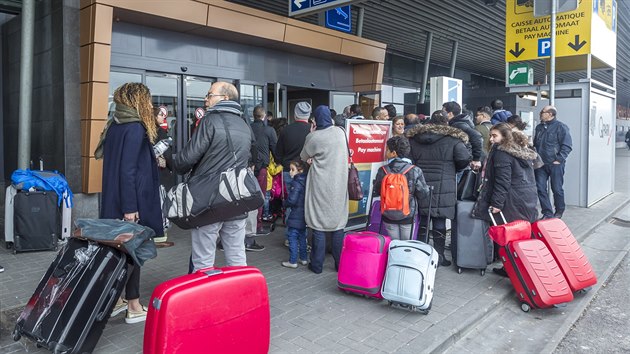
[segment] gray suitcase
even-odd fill
[[[493,245],[492,241],[488,236],[488,225],[485,221],[471,217],[471,213],[475,203],[471,201],[458,201],[456,221],[453,225],[451,241],[451,248],[452,256],[460,274],[463,268],[478,269],[481,275],[484,276],[487,265],[492,263],[493,257]]]
[[[429,245],[420,241],[412,241],[392,240],[389,246],[388,262],[382,287],[381,294],[391,304],[427,314],[430,310],[434,293],[434,287],[436,272],[438,265],[438,253]]]

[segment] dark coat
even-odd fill
[[[526,220],[533,223],[538,217],[537,204],[538,200],[536,183],[533,168],[533,163],[537,154],[531,149],[513,143],[509,145],[493,146],[486,163],[484,180],[481,192],[473,211],[473,217],[490,221],[488,210],[490,206],[500,209],[508,222],[516,220]],[[498,223],[502,223],[499,216]]]
[[[558,161],[564,164],[568,156],[572,150],[572,140],[568,126],[555,118],[548,122],[544,122],[536,126],[533,142],[535,147],[543,162],[549,165],[556,161]]]
[[[262,120],[256,120],[250,125],[256,137],[256,146],[258,154],[258,160],[255,167],[255,171],[258,172],[262,168],[268,167],[270,160],[270,152],[275,153],[277,138],[275,130],[271,126],[266,126]]]
[[[101,212],[100,217],[106,219],[122,219],[125,213],[139,212],[139,224],[149,227],[155,231],[156,236],[163,236],[162,215],[159,192],[159,175],[157,165],[152,146],[147,136],[144,126],[138,122],[123,124],[112,124],[109,128],[106,135],[104,145]]]
[[[481,134],[476,130],[474,125],[470,116],[466,114],[460,114],[449,121],[449,126],[460,129],[468,135],[468,140],[471,146],[472,158],[473,161],[481,161],[483,156],[483,138]]]
[[[429,195],[429,189],[422,171],[419,167],[415,166],[405,174],[408,183],[410,216],[406,219],[400,220],[390,220],[383,216],[383,221],[392,224],[408,224],[413,223],[415,215],[417,211],[417,201],[420,200],[427,199]],[[396,159],[387,164],[392,173],[402,173],[410,164],[400,159]],[[380,195],[383,179],[386,174],[383,168],[379,168],[374,183],[373,193],[376,197]]]
[[[256,152],[255,147],[255,138],[249,124],[240,116],[241,108],[238,103],[231,101],[221,101],[207,111],[188,143],[175,157],[173,161],[173,170],[181,175],[191,171],[189,182],[194,183],[195,179],[199,179],[205,176],[217,175],[231,168],[239,169],[248,167],[251,162],[252,152]],[[230,150],[226,133],[226,128],[230,135],[234,150]],[[230,220],[245,219],[246,213],[241,215]]]
[[[434,187],[431,212],[431,217],[454,219],[456,202],[456,172],[466,169],[472,156],[466,145],[468,141],[468,135],[461,130],[453,127],[430,124],[416,126],[404,133],[409,139],[411,147],[411,158],[415,165],[419,166],[424,174],[427,184]],[[420,202],[420,215],[428,216],[428,200],[423,198]]]
[[[274,156],[277,160],[278,163],[282,164],[284,171],[288,172],[290,168],[290,162],[297,159],[300,159],[300,154],[305,144],[306,136],[310,133],[311,125],[306,121],[297,121],[285,127],[281,133],[278,139]]]
[[[288,197],[285,203],[285,205],[291,209],[286,221],[286,226],[302,230],[306,229],[305,212],[306,175],[305,173],[301,173],[294,176],[291,183],[288,193]]]

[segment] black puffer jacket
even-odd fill
[[[252,161],[250,160],[252,153],[256,153],[255,146],[255,138],[250,126],[241,116],[241,106],[233,101],[221,101],[207,111],[185,148],[176,155],[173,161],[173,170],[180,174],[184,174],[192,170],[189,182],[194,181],[198,176],[219,174],[231,167],[240,168],[248,167]],[[226,124],[235,151],[236,159],[229,147],[225,130]]]
[[[256,174],[261,168],[267,168],[270,162],[270,152],[275,153],[276,148],[277,138],[275,131],[272,127],[266,126],[262,120],[256,120],[250,125],[256,137],[256,145],[258,153],[258,161],[255,167]]]
[[[417,209],[417,200],[427,199],[429,194],[429,188],[425,180],[422,170],[416,166],[415,166],[405,174],[408,183],[409,197],[409,204],[410,214],[409,218],[401,220],[390,220],[383,216],[383,221],[392,224],[409,224],[413,222]],[[411,164],[401,159],[396,159],[387,164],[392,173],[402,173]],[[374,183],[373,194],[376,196],[380,196],[382,181],[386,174],[383,168],[379,168]]]
[[[470,152],[466,146],[469,137],[461,130],[453,127],[430,124],[416,126],[404,133],[410,139],[412,161],[422,169],[427,183],[434,188],[432,202],[431,217],[454,219],[456,202],[456,172],[465,169],[469,164],[471,157]],[[428,215],[428,199],[420,200],[420,215]]]
[[[488,207],[492,206],[501,209],[507,221],[522,220],[533,222],[538,218],[537,204],[538,200],[536,183],[534,175],[533,162],[536,157],[536,152],[526,147],[512,143],[508,145],[494,145],[490,153],[485,168],[484,183],[480,195],[473,211],[473,217],[489,221]],[[497,222],[502,223],[499,218]]]
[[[483,138],[481,134],[476,130],[474,125],[470,116],[466,114],[460,114],[449,121],[450,126],[461,130],[468,135],[468,140],[470,144],[472,151],[472,161],[481,161],[483,153]]]

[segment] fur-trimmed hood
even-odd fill
[[[512,143],[504,145],[498,145],[497,149],[506,153],[516,158],[527,161],[532,161],[536,159],[536,152],[528,147],[516,144],[517,143]]]
[[[446,136],[450,136],[460,140],[467,144],[469,140],[468,135],[463,131],[457,128],[446,126],[431,124],[426,124],[422,125],[418,125],[411,128],[405,132],[405,136],[410,139],[414,139],[420,143],[429,144],[434,142]]]

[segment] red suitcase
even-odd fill
[[[521,303],[521,309],[526,312],[533,308],[548,308],[560,304],[569,302],[573,300],[573,294],[562,272],[546,246],[542,241],[534,239],[509,242],[507,246],[499,248],[499,253],[506,271]]]
[[[225,268],[210,268],[164,282],[156,287],[151,297],[145,328],[143,353],[147,354],[198,353],[210,352],[215,353],[268,353],[270,338],[270,311],[267,285],[264,277],[258,269],[251,267],[227,267]]]
[[[597,283],[597,279],[590,263],[568,226],[560,219],[546,219],[535,222],[532,226],[534,235],[545,243],[557,262],[573,292],[579,291],[587,288]]]
[[[381,288],[387,264],[389,244],[391,240],[390,237],[381,235],[370,231],[351,233],[345,236],[342,249],[338,273],[338,287],[342,290],[378,298],[382,298],[381,293]]]

